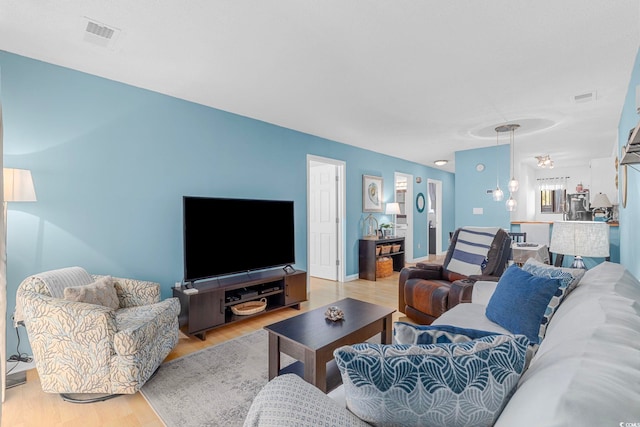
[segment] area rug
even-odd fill
[[[154,377],[145,384],[141,390],[142,394],[157,414],[168,427],[205,426],[242,426],[252,401],[259,391],[268,382],[268,333],[263,329],[232,340],[210,347],[163,364]],[[282,368],[295,360],[283,354],[281,364]]]

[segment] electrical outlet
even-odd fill
[[[418,249],[422,248],[421,247],[421,245],[419,242],[418,244]]]

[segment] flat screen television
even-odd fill
[[[219,198],[183,196],[184,273],[184,281],[189,282],[214,277],[293,264],[295,260],[294,201]]]

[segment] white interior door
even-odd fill
[[[309,248],[310,276],[336,281],[338,277],[338,210],[337,196],[338,184],[338,175],[336,165],[314,161],[309,161]]]

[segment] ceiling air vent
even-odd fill
[[[105,47],[110,46],[115,41],[120,31],[118,28],[108,26],[95,20],[91,19],[85,17],[86,23],[84,30],[84,40],[90,43]]]
[[[111,39],[115,31],[111,28],[97,24],[97,23],[89,21],[87,24],[86,31],[99,37],[102,37],[107,39]]]
[[[596,91],[591,91],[593,92],[589,92],[573,96],[572,98],[573,102],[578,103],[583,103],[592,101],[596,100]]]

